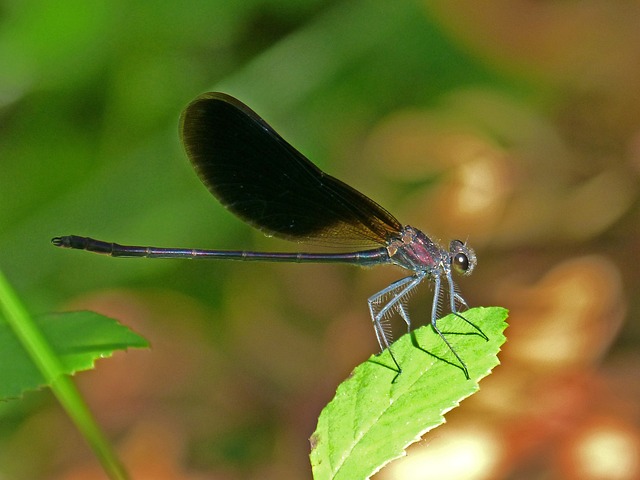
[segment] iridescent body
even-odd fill
[[[117,257],[190,258],[309,263],[339,263],[366,266],[394,264],[412,272],[369,298],[368,304],[377,339],[381,349],[390,348],[391,338],[385,327],[385,318],[396,312],[412,328],[406,302],[411,291],[427,278],[433,282],[434,292],[430,321],[434,330],[442,339],[459,362],[465,376],[469,377],[467,367],[437,326],[437,320],[445,289],[448,293],[449,310],[472,326],[480,336],[487,339],[480,329],[462,316],[458,310],[469,308],[456,289],[451,270],[469,276],[476,264],[475,252],[460,240],[453,240],[447,251],[419,230],[401,224],[393,215],[369,198],[343,182],[323,172],[287,142],[254,112],[238,100],[223,93],[206,93],[195,99],[183,112],[180,123],[181,135],[187,154],[200,178],[213,195],[230,211],[265,234],[303,243],[318,243],[338,246],[353,245],[364,249],[343,253],[288,253],[165,248],[122,245],[75,235],[53,238],[52,243],[59,247],[85,250]],[[390,349],[392,359],[400,373],[401,368]]]

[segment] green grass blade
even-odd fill
[[[79,312],[50,316],[35,320],[31,317],[1,272],[0,275],[0,366],[0,398],[9,398],[21,395],[24,391],[45,385],[49,385],[57,399],[95,452],[109,478],[120,480],[126,479],[127,475],[108,442],[95,421],[75,385],[68,375],[82,369],[91,368],[95,359],[111,355],[115,349],[133,346],[146,346],[146,341],[113,320],[91,312]]]
[[[466,318],[481,328],[489,341],[474,333],[470,326],[455,316],[450,315],[438,321],[438,326],[468,367],[470,379],[466,379],[462,369],[442,340],[428,325],[402,337],[391,346],[403,370],[398,376],[388,351],[371,358],[357,367],[349,378],[338,387],[335,397],[323,410],[319,418],[317,428],[311,439],[312,448],[310,456],[315,480],[368,478],[390,461],[403,455],[406,448],[428,431],[444,422],[444,414],[458,405],[460,401],[477,391],[479,380],[489,374],[499,362],[497,355],[505,339],[503,332],[506,327],[507,309],[498,307],[472,309],[463,313]]]

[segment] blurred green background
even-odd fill
[[[365,299],[403,274],[394,268],[364,269],[322,265],[269,265],[159,260],[125,260],[56,249],[48,242],[52,236],[74,234],[138,245],[297,251],[311,248],[266,238],[226,212],[199,182],[180,147],[176,124],[182,108],[203,91],[218,90],[237,96],[323,169],[366,193],[406,222],[440,239],[466,238],[479,255],[478,269],[458,284],[470,305],[501,305],[511,309],[509,340],[496,373],[484,381],[482,390],[449,415],[447,423],[378,475],[376,479],[640,478],[639,284],[640,66],[640,2],[422,1],[202,1],[4,0],[0,6],[0,265],[33,312],[89,308],[117,318],[152,341],[152,351],[122,353],[77,376],[79,385],[134,478],[309,479],[308,442],[320,410],[352,368],[377,350]],[[104,478],[92,454],[46,390],[0,405],[0,478]],[[425,287],[410,303],[415,323],[427,320],[430,296]]]

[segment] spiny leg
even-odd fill
[[[489,340],[485,333],[476,325],[463,316],[461,313],[459,313],[456,307],[456,299],[464,306],[468,308],[467,303],[457,291],[452,277],[451,271],[447,271],[446,276],[449,288],[450,309],[453,314],[464,321],[475,329],[479,335],[487,341]]]
[[[454,291],[454,300],[456,301],[466,309],[470,309],[468,305],[462,296],[456,291]]]
[[[405,322],[407,326],[407,332],[409,333],[411,330],[411,322],[408,311],[406,310],[404,304],[403,306],[402,302],[398,302],[397,306],[396,307],[398,312],[401,317]]]
[[[465,363],[442,333],[437,326],[437,307],[439,299],[441,287],[441,282],[440,275],[434,275],[434,294],[432,306],[431,323],[433,329],[437,333],[460,363],[462,369],[466,379],[470,379],[468,369]],[[454,309],[451,312],[459,316]]]
[[[410,330],[411,324],[408,314],[402,304],[402,300],[418,285],[421,283],[425,276],[425,273],[419,273],[410,277],[406,277],[391,285],[374,296],[370,297],[370,311],[374,313],[372,306],[382,298],[387,295],[392,295],[392,298],[374,315],[380,325],[382,319],[394,306]]]
[[[379,311],[375,309],[377,305],[387,295],[408,283],[412,280],[412,277],[406,277],[395,282],[384,289],[369,297],[368,304],[372,321],[378,342],[381,350],[388,348],[389,344],[384,333],[384,328],[380,322],[380,320],[384,314],[388,311],[387,304],[385,304]],[[378,314],[382,312],[382,316]]]
[[[382,321],[383,317],[395,306],[398,311],[410,330],[411,323],[408,314],[402,305],[401,300],[424,279],[425,275],[419,273],[417,275],[406,277],[395,282],[369,298],[368,302],[371,318],[374,325],[374,330],[381,350],[388,349],[392,359],[400,373],[402,370],[393,353],[390,347],[390,343],[384,328]],[[382,301],[387,296],[393,296],[383,307],[376,311],[377,304]]]

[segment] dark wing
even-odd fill
[[[187,154],[200,178],[215,197],[228,209],[246,222],[266,233],[290,240],[323,243],[370,245],[383,245],[400,231],[401,225],[391,214],[372,200],[341,181],[323,172],[288,143],[254,112],[235,98],[222,93],[206,93],[195,99],[182,113],[180,125],[182,138]]]

